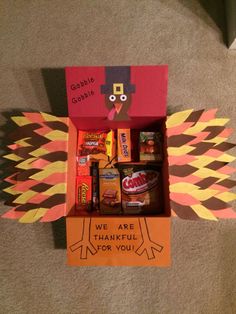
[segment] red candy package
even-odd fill
[[[101,131],[79,131],[78,136],[78,155],[81,156],[86,156],[86,155],[102,153],[106,154],[106,141],[107,133],[109,132]]]
[[[79,176],[90,175],[90,165],[91,163],[89,159],[89,156],[77,156],[77,175]]]

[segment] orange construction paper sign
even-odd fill
[[[72,266],[97,266],[102,265],[125,266],[170,266],[170,218],[166,217],[104,217],[66,217],[67,243],[67,248],[68,264]]]

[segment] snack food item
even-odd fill
[[[120,180],[120,175],[118,169],[114,168],[109,168],[111,169],[99,169],[99,184],[100,206],[100,212],[103,214],[120,214],[121,212],[121,201]]]
[[[98,163],[96,162],[92,162],[91,170],[92,182],[92,209],[94,210],[98,210],[99,208],[99,174]]]
[[[89,155],[87,156],[77,156],[77,175],[82,176],[86,175],[90,175],[90,164]]]
[[[114,145],[114,131],[112,130],[110,130],[107,134],[105,143],[106,147],[106,153],[108,157],[112,157],[113,156],[115,152],[114,151],[115,146]]]
[[[162,136],[160,132],[140,132],[140,161],[162,161],[163,157],[162,144]]]
[[[92,198],[92,177],[90,176],[77,176],[77,194],[78,192],[76,199],[76,209],[78,210],[82,210],[91,211],[92,207],[91,208]]]
[[[161,176],[160,169],[156,166],[148,164],[136,163],[128,163],[124,164],[119,164],[119,168],[121,176],[122,207],[125,214],[157,214],[163,212],[162,201]]]
[[[105,141],[107,136],[107,132],[101,131],[81,131],[81,129],[78,133],[78,154],[76,155],[83,156],[89,155],[91,154],[106,153],[106,148]]]
[[[118,162],[130,162],[131,160],[131,146],[130,133],[130,129],[118,129],[117,131],[117,135],[118,153]]]

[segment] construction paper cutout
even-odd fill
[[[66,207],[67,206],[63,203],[52,207],[53,208],[49,208],[40,221],[41,222],[49,222],[57,220],[60,218],[65,215]]]
[[[177,130],[176,126],[171,127],[168,123],[169,117],[167,118],[168,156],[170,179],[169,177],[170,187],[170,195],[172,210],[183,218],[189,217],[194,212],[200,218],[213,220],[218,218],[214,213],[218,210],[223,210],[228,208],[227,202],[235,199],[235,194],[229,192],[229,189],[233,187],[234,183],[229,180],[230,175],[235,169],[226,165],[236,158],[225,152],[236,145],[227,142],[228,136],[231,134],[232,130],[223,126],[230,120],[214,118],[216,110],[192,113],[177,126],[180,128],[186,123],[190,121],[194,124],[188,128],[183,127],[184,131],[181,133],[172,132],[172,129]],[[181,152],[176,152],[176,143],[180,143],[184,135],[190,135],[194,137],[190,142],[186,141],[183,146],[178,147],[180,151],[189,147],[189,149],[183,157],[186,162],[181,164],[177,159],[182,157]],[[184,169],[186,165],[194,167],[196,171],[191,171],[192,169],[188,168],[187,176],[183,176],[183,171],[180,166]],[[181,189],[177,190],[180,193],[175,193],[176,189],[175,184],[178,183],[187,189],[181,191]],[[186,184],[194,184],[197,188],[189,191]],[[175,134],[175,141],[169,139],[171,138],[170,134]],[[187,156],[195,157],[190,161]],[[180,210],[181,206],[185,206],[184,209]],[[227,182],[225,185],[220,182]],[[174,162],[176,157],[176,165]]]
[[[170,199],[173,200],[181,205],[188,206],[199,204],[200,202],[190,195],[189,194],[181,193],[175,193],[171,192],[170,195]]]
[[[179,218],[190,220],[199,220],[200,218],[193,209],[189,206],[188,206],[174,202],[175,201],[171,200],[171,207],[172,209]]]
[[[24,223],[32,223],[37,221],[46,213],[48,209],[46,208],[38,208],[26,212],[19,220],[19,222]]]
[[[30,178],[35,180],[40,181],[44,179],[50,175],[57,172],[61,173],[66,172],[67,163],[62,161],[58,161],[51,163],[46,166],[45,167],[44,169],[30,176]]]
[[[179,112],[173,114],[167,119],[166,124],[167,128],[170,128],[175,127],[180,125],[184,122],[186,121],[186,120],[190,115],[193,111],[193,109],[189,110],[187,110]]]
[[[196,158],[196,157],[188,155],[183,155],[185,156],[169,156],[168,160],[169,166],[176,165],[185,165],[197,159]]]
[[[181,156],[185,155],[189,153],[195,149],[195,147],[185,145],[181,147],[168,147],[168,154],[174,156]]]
[[[62,182],[64,183],[59,183],[51,187],[47,190],[43,192],[43,195],[48,195],[50,196],[56,194],[61,194],[66,193],[66,182]]]
[[[33,197],[28,200],[30,203],[35,204],[38,206],[44,201],[46,201],[48,198],[48,196],[41,193],[36,193]]]
[[[46,160],[45,160],[41,158],[38,158],[30,164],[32,168],[42,169],[43,168],[49,164],[51,162]]]
[[[67,152],[61,151],[55,151],[57,152],[52,152],[42,156],[43,159],[51,162],[59,160],[62,161],[67,161]]]
[[[31,124],[31,121],[25,117],[23,116],[12,116],[11,118],[17,125],[21,127],[22,126],[26,125]]]
[[[40,182],[44,182],[49,184],[51,185],[62,182],[65,182],[67,176],[66,173],[62,172],[63,173],[54,173],[51,175],[50,175],[44,179],[42,180],[40,180]]]
[[[27,140],[31,138],[30,137],[26,137],[26,138],[21,139],[17,141],[15,141],[15,144],[23,147],[27,147],[31,146],[28,142],[27,144]]]
[[[217,181],[218,181],[218,178],[212,177],[208,177],[198,182],[197,184],[200,188],[205,189],[209,188],[210,187]]]
[[[174,166],[170,166],[169,169],[169,173],[172,175],[181,177],[185,177],[193,173],[198,169],[190,165],[176,165]]]
[[[8,134],[8,138],[14,142],[22,139],[23,138],[30,137],[30,140],[33,133],[34,135],[34,130],[40,128],[40,124],[36,123],[33,124],[31,124],[20,127],[20,131],[18,127],[18,129]],[[28,140],[27,141],[28,143]]]
[[[48,208],[54,207],[54,206],[62,204],[66,202],[66,198],[65,194],[54,194],[56,195],[49,196],[46,200],[41,203],[40,204],[41,207]]]
[[[203,205],[208,208],[212,210],[217,210],[224,209],[228,207],[228,204],[223,201],[222,201],[215,197],[212,197],[207,200],[203,201],[202,204]]]
[[[39,204],[35,204],[27,202],[26,204],[22,204],[17,206],[18,207],[15,207],[15,211],[21,212],[25,212],[30,210],[35,209],[39,207]],[[15,206],[15,204],[13,205]]]
[[[213,109],[211,109],[203,112],[201,116],[198,120],[200,122],[208,122],[210,120],[214,119],[217,111],[219,110],[216,108]],[[195,121],[197,121],[196,119]]]
[[[44,122],[44,119],[42,115],[40,114],[42,113],[36,112],[23,112],[23,115],[31,121],[31,123],[40,123]]]
[[[12,184],[12,185],[16,184],[16,180],[13,178],[19,173],[17,172],[15,173],[14,173],[11,175],[5,178],[4,177],[4,181]]]
[[[193,122],[190,122],[186,123],[181,124],[183,125],[178,125],[178,126],[167,129],[167,132],[168,138],[175,135],[183,134],[185,130],[191,127],[194,123]]]
[[[16,211],[15,208],[12,208],[12,209],[8,211],[2,215],[1,214],[1,218],[14,219],[19,219],[25,214],[24,212]]]
[[[231,208],[225,208],[227,209],[219,210],[213,210],[214,214],[217,218],[231,219],[234,218],[235,220],[236,216],[236,212]]]
[[[14,161],[18,162],[17,161],[23,160],[23,158],[17,155],[12,153],[13,154],[8,154],[3,156],[4,158]]]
[[[16,204],[23,204],[27,203],[27,201],[31,199],[33,196],[37,194],[38,193],[31,190],[27,190],[29,191],[24,192],[17,197],[14,202]]]
[[[236,194],[234,193],[228,192],[224,192],[222,193],[221,193],[215,196],[217,198],[225,202],[230,202],[234,200],[236,200]]]
[[[192,208],[200,218],[216,221],[217,221],[217,219],[212,213],[212,212],[202,205],[200,204],[196,205],[193,205]]]
[[[34,185],[38,183],[34,180],[28,180],[26,181],[18,181],[14,188],[15,189],[19,192],[24,192],[30,189],[32,189],[33,186],[36,186]]]
[[[219,182],[218,184],[220,184],[220,185],[225,187],[229,189],[234,188],[232,187],[236,186],[236,181],[228,179],[226,179],[224,180]]]
[[[3,191],[9,194],[13,195],[17,195],[21,192],[16,190],[15,191],[15,186],[13,185],[14,186],[10,186],[8,187],[3,189]]]
[[[68,133],[62,131],[56,130],[54,130],[46,134],[45,135],[46,138],[52,141],[63,141],[63,140],[67,141],[68,137]]]
[[[41,112],[40,112],[43,118],[43,120],[50,122],[57,121],[63,121],[63,118],[60,118],[47,113]]]
[[[32,157],[30,158],[29,158],[20,163],[16,165],[16,168],[21,168],[19,169],[27,170],[32,169],[31,161],[32,162],[36,160],[36,157]]]
[[[202,115],[204,111],[204,109],[196,111],[194,111],[191,113],[185,121],[188,122],[194,122],[199,120]]]
[[[34,184],[31,188],[33,191],[37,192],[41,193],[39,192],[44,192],[48,190],[51,186],[50,184],[44,183],[39,183],[35,185],[35,181]]]
[[[35,133],[41,136],[44,136],[51,131],[51,128],[47,127],[48,126],[44,126],[34,131]]]
[[[213,196],[214,196],[220,191],[212,189],[208,188],[209,189],[201,189],[195,190],[197,189],[188,192],[189,191],[185,191],[187,192],[192,196],[196,199],[200,201],[204,201],[212,197]]]
[[[67,151],[67,142],[65,141],[57,141],[55,142],[49,142],[41,146],[41,148],[42,148],[50,152],[51,151],[56,151],[58,150],[63,151]]]
[[[208,168],[212,170],[217,170],[225,166],[226,163],[225,162],[217,161],[216,160],[207,165],[207,169]]]
[[[39,157],[45,155],[49,153],[49,151],[44,148],[40,147],[41,148],[37,148],[37,149],[32,151],[30,154],[31,155],[35,157]]]
[[[171,184],[170,188],[170,192],[179,193],[189,193],[193,191],[198,189],[198,187],[196,185],[185,182],[178,182],[180,183]]]
[[[45,122],[46,127],[47,126],[53,130],[59,130],[67,133],[68,131],[68,125],[62,122],[58,121],[51,121],[49,122]]]
[[[192,175],[187,176],[183,178],[184,177],[179,177],[171,175],[170,174],[169,179],[170,184],[180,183],[184,183],[185,182],[194,184],[198,183],[199,179],[199,177]],[[217,178],[216,180],[218,180]]]
[[[179,147],[184,145],[188,143],[192,140],[196,138],[194,136],[186,135],[183,134],[182,136],[176,135],[174,135],[168,138],[168,145],[174,147]]]
[[[30,170],[26,170],[21,172],[17,174],[16,179],[18,181],[25,181],[29,179],[30,179],[30,177],[36,173],[37,173],[41,170],[39,169],[28,169]]]
[[[12,149],[16,155],[24,159],[31,157],[29,153],[32,151],[32,147],[17,147],[14,149],[13,147]]]

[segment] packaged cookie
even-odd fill
[[[160,169],[156,166],[148,164],[132,163],[127,163],[125,164],[119,164],[119,169],[121,177],[121,188],[122,206],[124,214],[160,214],[163,210],[162,198],[163,200],[161,181],[161,174]]]
[[[99,184],[100,206],[100,213],[103,214],[120,214],[121,212],[121,201],[120,180],[120,175],[118,169],[114,168],[109,168],[111,169],[99,169]]]
[[[162,161],[163,159],[162,140],[162,136],[160,132],[140,132],[140,161]]]

